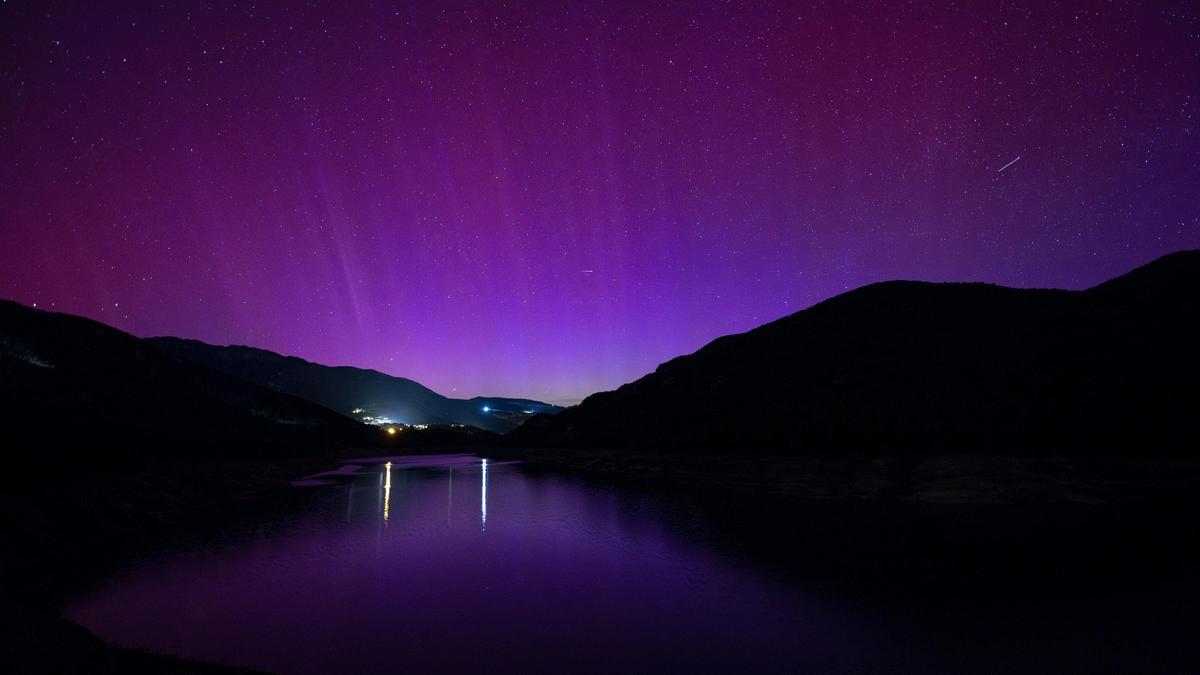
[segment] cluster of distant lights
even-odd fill
[[[376,426],[382,426],[386,424],[385,431],[390,435],[394,435],[401,431],[409,429],[418,430],[423,430],[428,429],[430,425],[426,424],[402,424],[381,423]],[[461,425],[451,425],[454,426],[463,426]]]
[[[390,417],[382,416],[364,415],[368,411],[364,408],[359,407],[351,410],[351,414],[358,415],[358,419],[364,423],[380,426],[393,424],[394,422]]]
[[[394,422],[390,417],[382,416],[365,415],[367,409],[359,407],[351,410],[351,414],[357,415],[359,420],[366,424],[382,427],[390,435],[394,435],[403,430],[409,429],[420,430],[424,430],[429,428],[430,424],[411,424]]]
[[[368,412],[366,408],[356,407],[350,411],[352,415],[356,415],[361,422],[383,428],[388,435],[395,435],[399,432],[407,429],[424,430],[429,428],[430,424],[411,424],[394,422],[390,417],[363,414]],[[494,410],[489,406],[482,406],[482,412],[490,414]],[[460,428],[466,425],[455,423],[447,426]],[[524,410],[524,414],[534,414],[534,410]]]

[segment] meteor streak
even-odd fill
[[[997,173],[1001,172],[1014,164],[1022,158],[1018,156],[1012,160],[999,169],[998,168]]]

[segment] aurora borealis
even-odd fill
[[[257,346],[325,363],[358,365],[412,378],[450,396],[519,395],[560,402],[619,385],[722,334],[746,330],[856,286],[885,279],[974,280],[1021,286],[1086,287],[1168,252],[1200,245],[1200,14],[1193,3],[905,3],[569,3],[75,3],[8,0],[0,11],[0,296],[43,308],[82,314],[139,335],[170,335]]]

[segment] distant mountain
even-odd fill
[[[495,432],[508,432],[535,413],[556,413],[559,407],[532,400],[482,397],[465,400],[445,397],[412,380],[392,376],[373,370],[342,366],[326,366],[256,348],[241,346],[216,346],[197,341],[170,337],[148,338],[150,343],[174,355],[275,390],[313,401],[349,417],[373,420],[384,418],[398,423],[421,424],[464,424]]]
[[[362,446],[380,439],[380,431],[353,421],[309,401],[274,391],[181,359],[121,331],[81,317],[35,310],[9,301],[0,301],[0,444],[7,452],[29,457],[50,452],[64,460],[104,461],[150,457],[163,458],[301,454],[338,447]]]
[[[537,416],[508,436],[507,443],[535,447],[577,447],[813,451],[936,451],[1193,452],[1200,444],[1200,250],[1172,254],[1085,292],[1015,289],[977,283],[941,284],[903,281],[879,283],[852,291],[748,332],[719,338],[696,352],[664,363],[653,373],[611,392],[598,393],[556,416]]]

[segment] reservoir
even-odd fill
[[[1085,601],[1015,584],[984,607],[946,590],[941,598],[923,592],[874,600],[850,578],[827,584],[828,571],[804,573],[758,554],[763,536],[799,559],[829,558],[831,545],[805,532],[827,512],[815,511],[810,524],[790,512],[753,511],[743,518],[734,499],[698,509],[664,495],[527,470],[521,464],[465,455],[366,458],[294,483],[305,507],[285,518],[245,526],[219,541],[173,546],[130,567],[68,605],[64,614],[110,643],[193,659],[281,673],[502,672],[538,673],[729,672],[1025,672],[1092,666],[1140,665],[1157,648],[1167,671],[1192,661],[1194,649],[1179,653],[1193,609],[1190,595],[1117,594],[1117,602],[1084,592]],[[896,578],[897,587],[941,588],[941,579]],[[986,580],[996,571],[969,570],[971,577]],[[820,525],[826,531],[843,527],[841,520]],[[714,511],[729,516],[714,526]],[[741,541],[751,531],[759,544]]]

